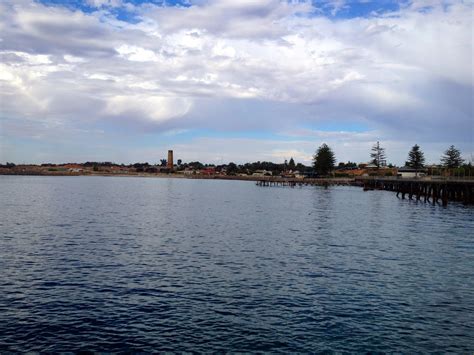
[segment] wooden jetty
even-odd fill
[[[346,178],[339,179],[335,178],[305,179],[270,177],[265,177],[257,180],[256,183],[259,186],[286,186],[290,187],[305,186],[320,186],[327,187],[331,185],[362,186],[364,191],[371,190],[384,190],[396,192],[396,196],[402,199],[407,198],[411,200],[422,201],[434,204],[440,203],[445,207],[451,201],[461,202],[466,205],[470,204],[474,204],[474,179],[424,178],[410,178],[412,179],[393,177],[358,177],[354,179]]]
[[[396,192],[397,197],[404,199],[407,197],[411,200],[422,200],[433,204],[440,203],[446,207],[449,201],[454,201],[461,202],[466,205],[470,204],[474,204],[474,179],[447,179],[415,178],[409,179],[405,178],[387,177],[359,177],[354,180],[363,186],[365,191],[374,189],[385,190]]]
[[[317,179],[318,178],[310,179],[287,178],[275,177],[268,177],[257,180],[256,185],[261,186],[287,186],[291,187],[304,186],[322,186],[326,187],[330,185],[342,185],[346,186],[350,185],[354,185],[354,179],[340,178],[327,179],[323,178]]]

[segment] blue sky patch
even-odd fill
[[[410,2],[407,0],[401,1],[391,0],[373,1],[351,0],[340,2],[336,2],[333,0],[313,0],[312,2],[316,10],[313,15],[318,16],[324,16],[335,19],[341,19],[377,16],[389,12],[396,11]],[[44,5],[57,6],[63,6],[72,9],[78,9],[84,12],[89,13],[96,11],[98,8],[83,0],[36,0]],[[123,0],[123,3],[135,5],[151,4],[161,6],[169,6],[167,7],[177,6],[190,7],[193,3],[198,4],[203,2],[183,0]],[[116,7],[104,6],[121,20],[134,22],[134,16],[123,7]],[[424,10],[428,11],[429,7]]]
[[[385,0],[379,1],[372,1],[350,0],[338,3],[332,0],[313,0],[313,5],[317,8],[318,12],[324,16],[335,19],[344,19],[362,17],[367,17],[378,16],[385,13],[397,11],[404,5],[408,3],[408,1]]]

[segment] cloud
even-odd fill
[[[161,30],[166,33],[173,33],[184,29],[198,29],[209,34],[223,35],[227,37],[248,39],[277,38],[286,33],[285,22],[288,17],[298,14],[306,14],[314,10],[309,2],[288,2],[276,0],[264,0],[258,1],[246,0],[242,1],[222,0],[210,0],[187,7],[177,7],[147,6],[142,16],[146,16],[158,23]]]
[[[462,1],[411,1],[397,10],[367,17],[328,19],[317,10],[327,5],[335,14],[342,9],[350,9],[351,3],[343,1],[319,3],[269,0],[259,1],[194,1],[188,6],[167,6],[148,3],[132,6],[119,0],[89,0],[92,11],[46,5],[28,0],[8,1],[0,3],[0,82],[1,118],[9,124],[3,124],[2,135],[12,137],[18,136],[18,127],[32,126],[34,122],[54,129],[105,129],[105,134],[122,129],[153,134],[176,130],[256,131],[276,135],[310,128],[317,131],[318,125],[330,122],[358,122],[379,135],[369,137],[393,142],[460,143],[472,151],[473,129],[472,4]],[[267,158],[292,151],[303,157],[309,155],[295,147],[270,148],[262,143]],[[117,16],[117,8],[133,17],[134,22],[127,22]],[[341,144],[350,144],[337,134]],[[324,139],[321,134],[313,139]]]
[[[86,0],[86,3],[90,6],[98,8],[105,7],[119,7],[124,5],[122,1],[120,0]]]
[[[121,116],[132,117],[136,120],[147,119],[155,122],[159,122],[182,116],[187,113],[191,106],[191,102],[190,102],[184,98],[175,98],[151,96],[120,96],[114,96],[108,99],[105,109],[105,114],[113,116]]]

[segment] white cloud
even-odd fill
[[[416,1],[397,12],[376,17],[330,20],[321,16],[313,16],[315,9],[309,2],[253,1],[199,1],[188,7],[165,7],[148,4],[132,6],[137,24],[117,20],[110,8],[125,5],[119,0],[90,0],[88,4],[100,10],[88,14],[56,6],[50,7],[29,0],[8,1],[0,3],[1,63],[1,114],[11,120],[56,122],[78,126],[95,122],[120,125],[125,121],[131,128],[143,129],[143,122],[150,124],[149,129],[181,130],[190,128],[258,130],[276,131],[316,125],[322,121],[362,121],[367,128],[393,140],[400,139],[400,135],[421,141],[472,141],[473,93],[472,3],[451,0],[448,7],[441,1]],[[293,147],[268,149],[268,157],[290,151],[304,156],[308,154]],[[337,12],[349,4],[343,1],[333,1],[330,7]],[[431,6],[429,11],[418,10]]]
[[[156,62],[160,59],[158,55],[154,52],[140,47],[127,45],[128,44],[123,44],[116,48],[116,50],[120,56],[130,61],[143,62]]]
[[[83,63],[88,61],[84,58],[78,57],[71,55],[66,54],[66,55],[63,56],[65,61],[71,63]]]
[[[94,7],[98,8],[103,7],[118,7],[123,6],[123,2],[120,0],[86,0],[86,3],[91,6]]]
[[[173,118],[182,116],[188,112],[192,104],[191,101],[184,98],[175,98],[151,96],[147,96],[143,95],[139,96],[127,96],[120,95],[108,98],[105,110],[106,115],[119,116],[128,115],[138,120],[149,119],[156,122],[159,122]]]

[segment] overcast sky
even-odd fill
[[[461,149],[464,159],[472,159],[474,130],[473,107],[473,2],[469,0],[416,0],[412,1],[328,0],[302,1],[254,0],[140,1],[136,0],[1,0],[0,8],[0,162],[26,163],[104,161],[157,163],[172,148],[181,160],[215,163],[267,160],[278,162],[291,158],[308,165],[314,152],[323,142],[333,147],[338,161],[368,162],[371,147],[378,139],[386,150],[389,163],[403,164],[411,147],[419,143],[429,163],[438,163],[442,153],[452,144]]]

